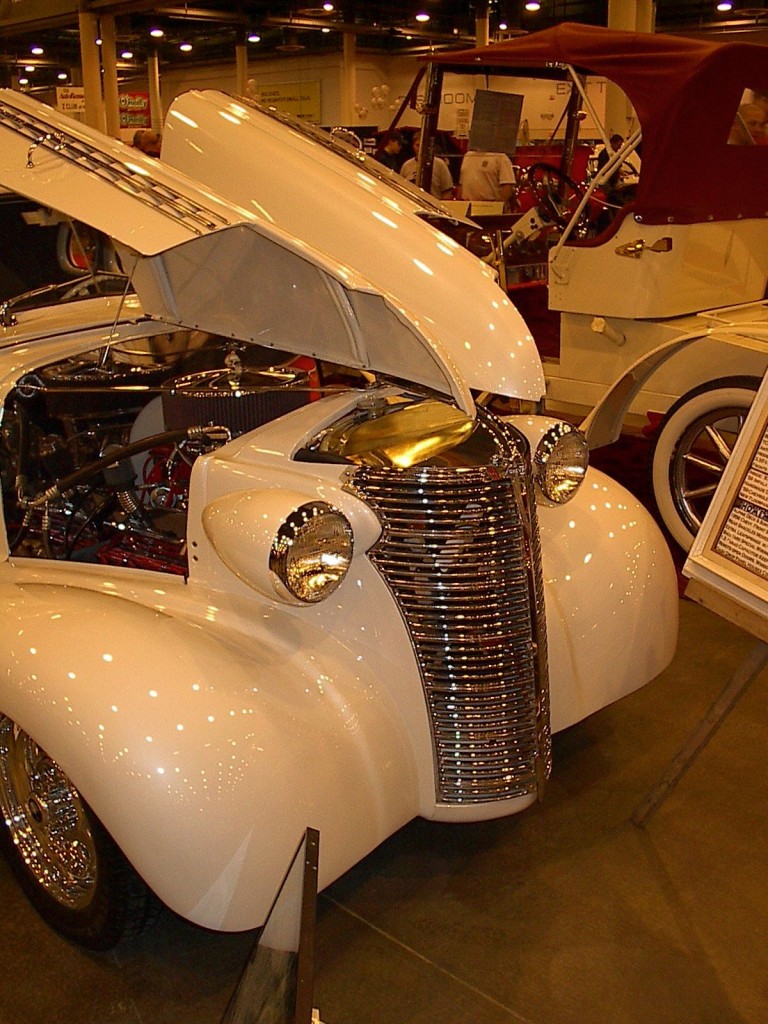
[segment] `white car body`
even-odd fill
[[[347,388],[301,405],[198,454],[185,493],[187,563],[183,572],[163,571],[149,530],[150,568],[138,567],[133,553],[108,564],[75,541],[103,484],[74,485],[29,498],[12,550],[4,534],[0,570],[4,663],[0,710],[55,759],[141,876],[166,905],[193,922],[223,931],[261,924],[300,834],[310,825],[322,833],[319,886],[327,885],[413,816],[465,822],[515,813],[533,803],[549,767],[549,729],[563,729],[647,682],[669,664],[677,637],[677,588],[668,548],[647,512],[617,483],[592,469],[571,501],[560,506],[534,495],[525,436],[534,449],[553,421],[521,415],[502,422],[475,407],[471,387],[531,398],[541,396],[541,368],[524,324],[479,261],[453,246],[381,184],[317,181],[323,207],[352,211],[362,195],[397,224],[397,247],[387,248],[394,229],[381,218],[338,220],[333,245],[320,243],[333,224],[302,206],[307,230],[281,223],[264,200],[249,202],[183,175],[14,92],[0,92],[0,165],[4,185],[106,231],[119,246],[140,298],[101,298],[19,315],[0,338],[0,383],[7,431],[27,400],[36,434],[36,472],[84,440],[67,441],[55,420],[75,423],[91,402],[143,404],[138,416],[124,414],[132,443],[164,428],[156,400],[137,399],[118,372],[126,365],[139,374],[147,352],[172,351],[195,330],[216,334],[215,351],[229,352],[225,339],[289,351],[391,378],[370,392]],[[305,462],[296,457],[353,413],[374,432],[387,401],[405,409],[448,409],[463,429],[513,445],[492,467],[441,467],[438,485],[429,468],[361,466],[342,458]],[[310,605],[290,596],[270,569],[270,546],[285,519],[314,501],[341,512],[353,530],[354,550],[346,577],[328,598]],[[449,631],[421,638],[414,623],[424,585],[434,606],[455,581],[462,596],[522,616],[493,675],[499,703],[474,737],[473,724],[488,678],[464,681],[469,710],[452,710],[453,670],[444,660],[480,658],[495,636],[487,623],[455,651]],[[421,518],[413,520],[403,583],[381,559],[395,527],[370,495],[420,474],[427,495],[460,504],[457,530],[471,529],[478,554],[441,551],[419,567]],[[452,492],[461,481],[499,491],[515,465],[518,478],[503,492],[516,520],[517,568],[508,567],[495,546],[500,513]],[[514,717],[508,718],[518,675],[536,717],[525,722],[530,764],[519,786],[513,777]],[[294,202],[292,176],[316,174],[317,157],[298,153],[293,168],[273,155],[271,171]],[[229,120],[211,119],[223,131],[210,156],[230,168]],[[85,373],[116,372],[103,387],[67,384],[80,367]],[[131,514],[109,529],[113,554],[131,528]],[[17,538],[30,523],[42,540],[30,549]],[[364,262],[356,253],[377,248],[387,259]],[[7,486],[5,521],[19,527]],[[69,402],[63,414],[34,403]],[[51,382],[51,368],[65,379],[62,393]],[[442,397],[428,405],[412,388]],[[45,533],[62,558],[46,556]],[[104,522],[93,549],[104,555]]]

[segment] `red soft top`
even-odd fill
[[[580,24],[564,23],[550,29],[477,49],[436,53],[430,61],[460,73],[515,72],[559,79],[563,70],[551,67],[552,63],[569,64],[582,73],[604,76],[623,89],[636,111],[642,130],[642,171],[637,193],[636,214],[648,223],[693,222],[768,217],[768,145],[727,145],[727,140],[744,88],[768,91],[768,47],[746,43],[719,43],[667,35],[628,32]]]

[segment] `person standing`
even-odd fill
[[[404,136],[400,132],[392,131],[386,134],[382,147],[375,153],[375,159],[380,163],[394,171],[399,172],[403,160],[401,154],[406,141]]]
[[[513,196],[516,181],[513,167],[510,159],[506,154],[468,150],[463,159],[460,174],[460,191],[462,199],[472,201],[498,201],[509,204]]]
[[[453,182],[451,174],[446,162],[436,155],[433,160],[432,175],[430,190],[432,195],[440,199],[451,199],[453,192]],[[416,183],[419,156],[421,139],[420,134],[415,134],[413,142],[414,157],[405,161],[400,170],[401,176],[411,183]]]

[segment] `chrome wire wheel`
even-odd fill
[[[97,860],[94,840],[81,796],[60,768],[35,741],[9,719],[4,717],[0,721],[0,805],[6,829],[27,869],[42,890],[61,907],[77,911],[85,910],[92,900],[97,880]]]
[[[753,400],[759,382],[749,378],[729,378],[694,389],[672,406],[662,423],[653,456],[652,477],[655,500],[665,525],[674,539],[684,550],[688,550],[700,526],[726,467]]]
[[[746,411],[733,408],[716,411],[698,420],[681,438],[676,457],[670,468],[673,492],[684,520],[694,534],[698,531],[705,513],[717,488],[745,419]]]

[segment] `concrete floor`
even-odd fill
[[[768,804],[766,671],[755,681],[671,795],[641,830],[630,823],[633,810],[643,801],[753,644],[751,637],[683,599],[679,650],[673,665],[649,686],[555,738],[555,771],[544,802],[516,817],[479,825],[453,826],[413,821],[325,892],[319,898],[316,996],[325,1024],[592,1024],[761,1024],[768,1021],[768,830],[765,823]],[[152,932],[108,955],[89,955],[71,947],[44,927],[19,893],[5,865],[0,865],[0,904],[4,909],[0,946],[0,1024],[218,1024],[254,936],[210,934],[167,915]]]

